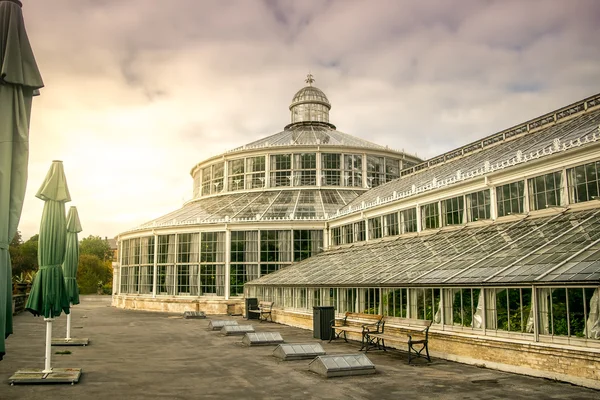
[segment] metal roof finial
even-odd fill
[[[307,77],[305,81],[310,86],[312,86],[312,83],[315,81],[312,74],[310,72],[310,70],[308,74],[307,73]]]

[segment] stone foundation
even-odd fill
[[[244,300],[240,298],[226,300],[221,298],[215,298],[191,297],[188,299],[180,297],[159,297],[155,298],[127,295],[113,295],[112,300],[112,306],[118,308],[159,312],[182,313],[185,311],[202,311],[209,315],[228,314],[241,315],[244,303]]]

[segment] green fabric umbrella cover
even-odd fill
[[[73,305],[79,304],[79,291],[76,279],[79,260],[79,250],[78,233],[82,231],[82,230],[76,206],[71,206],[68,213],[67,218],[66,250],[65,259],[62,265],[66,288],[69,301]]]
[[[38,256],[39,270],[35,277],[28,300],[25,308],[36,316],[42,315],[46,318],[54,318],[60,316],[61,312],[69,313],[69,301],[63,275],[62,265],[65,259],[66,245],[66,226],[65,203],[71,200],[62,163],[61,161],[54,161],[43,183],[36,196],[45,202],[40,226],[38,250]]]
[[[33,92],[42,87],[43,83],[26,33],[20,3],[0,0],[0,361],[5,353],[5,340],[12,332],[12,271],[8,246],[16,233],[21,215],[27,180],[29,145],[29,125]]]

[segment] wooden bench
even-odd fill
[[[408,363],[411,363],[412,358],[425,357],[430,363],[431,361],[428,349],[428,331],[433,321],[428,320],[386,317],[382,322],[380,331],[376,332],[367,331],[365,341],[366,353],[370,349],[375,348],[386,351],[386,342],[403,343],[407,345],[408,351]],[[387,322],[389,328],[390,322],[396,327],[403,329],[415,331],[419,338],[413,338],[413,334],[409,333],[404,336],[397,334],[390,333],[385,331]]]
[[[257,309],[251,309],[247,311],[250,313],[259,314],[258,318],[261,322],[270,320],[272,323],[272,317],[271,313],[274,302],[262,301],[260,301]]]
[[[383,315],[346,312],[344,319],[335,319],[331,321],[331,334],[329,342],[340,337],[343,334],[344,341],[348,342],[347,337],[347,332],[356,333],[361,335],[361,351],[365,346],[365,338],[368,331],[378,332],[383,319]],[[350,323],[355,321],[359,324],[357,325],[350,325]]]

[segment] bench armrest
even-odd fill
[[[425,336],[425,340],[429,339],[428,338],[428,333],[429,327],[427,327],[422,330],[419,330],[418,333],[420,334],[424,334]],[[408,337],[411,342],[412,340],[412,334],[407,334]]]
[[[367,323],[362,325],[363,333],[381,333],[380,331],[381,323],[379,322],[375,322],[377,323]]]

